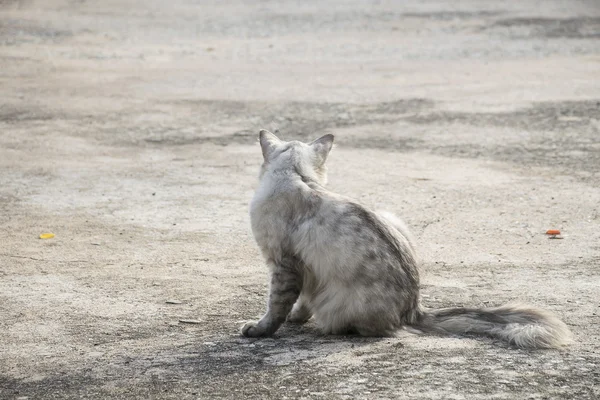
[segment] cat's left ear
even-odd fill
[[[280,139],[272,133],[264,129],[259,132],[259,139],[264,159],[268,160],[273,151],[282,143]]]
[[[330,134],[327,134],[318,139],[317,139],[309,144],[314,150],[316,154],[319,165],[324,164],[332,148],[334,139],[334,135]]]

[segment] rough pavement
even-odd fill
[[[215,2],[189,0],[25,1],[0,0],[0,398],[241,398],[372,399],[594,399],[600,397],[600,5],[594,1],[331,2]],[[564,351],[523,351],[486,339],[445,338],[401,333],[397,338],[323,337],[312,326],[282,328],[274,339],[252,340],[239,337],[239,326],[263,313],[267,286],[266,272],[250,233],[247,211],[261,160],[256,134],[262,128],[277,130],[284,139],[307,139],[334,133],[337,145],[329,160],[331,189],[402,216],[415,233],[422,262],[423,304],[429,307],[498,305],[515,299],[555,311],[573,330],[577,343]],[[551,228],[562,229],[564,240],[549,240],[543,232]],[[55,233],[54,239],[37,239],[43,231]]]

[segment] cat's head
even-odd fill
[[[265,174],[283,174],[298,175],[304,180],[314,181],[321,185],[325,185],[327,181],[326,160],[332,148],[334,136],[330,134],[325,135],[317,139],[310,143],[305,143],[298,141],[284,142],[272,133],[266,130],[261,130],[259,134],[259,138],[264,161],[261,167],[260,178],[262,179]]]

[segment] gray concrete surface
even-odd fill
[[[597,1],[449,1],[215,2],[188,0],[0,1],[0,399],[95,398],[517,399],[594,399],[600,397],[600,276],[600,6]],[[283,327],[273,339],[250,340],[239,337],[239,326],[262,313],[267,289],[266,272],[250,233],[247,211],[261,160],[255,137],[259,128],[278,130],[283,138],[309,139],[328,132],[336,135],[337,146],[330,158],[330,188],[401,215],[414,230],[422,263],[423,302],[428,307],[494,305],[517,300],[550,309],[566,321],[576,336],[576,344],[562,351],[522,351],[485,339],[463,339],[401,334],[396,338],[322,337],[310,323],[304,327]],[[543,234],[550,228],[562,229],[564,240],[550,240]],[[42,232],[54,232],[55,239],[37,239]],[[200,324],[180,324],[181,319],[199,320]]]

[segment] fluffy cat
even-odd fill
[[[571,341],[571,333],[565,324],[548,312],[524,305],[508,305],[491,308],[453,308],[429,310],[420,306],[419,279],[412,237],[403,223],[393,215],[373,212],[357,202],[327,190],[325,163],[333,145],[333,135],[326,135],[308,144],[297,141],[284,142],[268,131],[261,130],[260,141],[264,162],[261,168],[259,186],[250,205],[251,222],[253,233],[271,272],[270,290],[266,314],[258,322],[248,322],[242,329],[242,335],[249,337],[271,336],[285,321],[303,323],[313,316],[324,333],[343,334],[354,332],[367,336],[390,336],[403,327],[415,328],[420,331],[447,334],[479,334],[498,338],[517,346],[528,348],[558,348]]]

